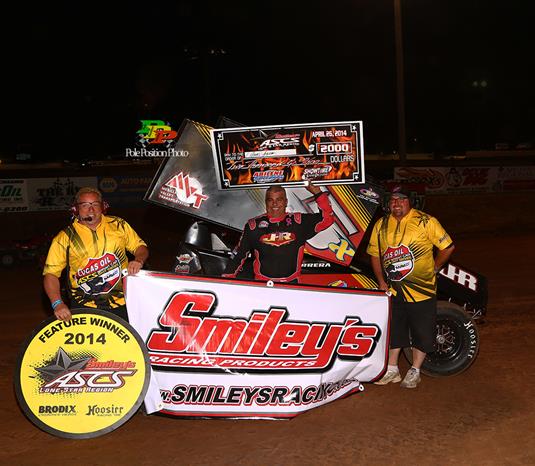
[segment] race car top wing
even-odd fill
[[[177,156],[167,158],[161,165],[145,196],[146,201],[175,210],[209,222],[241,231],[248,219],[265,213],[264,195],[266,190],[260,188],[236,191],[223,191],[218,188],[210,141],[210,126],[187,119],[180,126],[174,149]],[[320,189],[330,192],[329,198],[335,214],[335,224],[318,234],[307,243],[306,252],[333,262],[349,265],[380,202],[382,190],[379,186],[369,182],[357,185],[324,186]],[[288,212],[319,212],[312,195],[304,188],[287,188]]]

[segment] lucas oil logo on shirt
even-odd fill
[[[401,281],[408,275],[411,273],[414,267],[414,256],[408,247],[402,244],[395,247],[390,246],[383,252],[383,263],[386,274],[391,281]]]
[[[119,260],[113,253],[107,253],[98,258],[90,258],[85,266],[79,269],[76,273],[75,278],[79,288],[83,290],[86,294],[93,295],[108,293],[117,283],[121,277],[121,265]]]

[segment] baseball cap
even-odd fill
[[[410,197],[410,193],[406,186],[405,186],[401,184],[396,184],[390,189],[390,193],[391,197],[394,197],[402,199],[408,198]]]

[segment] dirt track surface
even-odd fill
[[[532,244],[534,232],[503,235],[497,234],[457,238],[456,261],[489,277],[490,301],[486,323],[480,326],[481,342],[480,353],[474,365],[460,376],[438,379],[425,377],[417,390],[403,390],[396,384],[382,387],[366,384],[364,393],[320,407],[289,421],[180,420],[137,414],[127,423],[110,434],[91,440],[69,440],[57,438],[41,431],[27,420],[17,406],[12,387],[13,370],[20,344],[47,315],[42,304],[40,271],[29,265],[0,270],[1,292],[0,379],[0,464],[21,465],[72,464],[94,465],[237,464],[266,465],[371,464],[471,464],[498,465],[535,464],[535,373],[531,357],[535,350],[535,288],[530,277],[535,255]],[[408,367],[403,360],[402,371]]]

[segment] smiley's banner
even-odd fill
[[[177,275],[143,271],[136,275],[127,277],[127,307],[130,321],[145,342],[163,406],[162,413],[173,416],[189,417],[265,418],[269,419],[290,418],[311,409],[363,390],[362,382],[371,382],[380,377],[386,366],[390,312],[389,299],[383,291],[342,288],[275,284],[271,287],[264,283]],[[154,403],[149,394],[145,403]]]
[[[347,184],[365,183],[363,147],[362,121],[296,124],[215,129],[211,131],[213,157],[220,189],[239,189],[273,185],[302,186],[311,181],[319,185]]]

